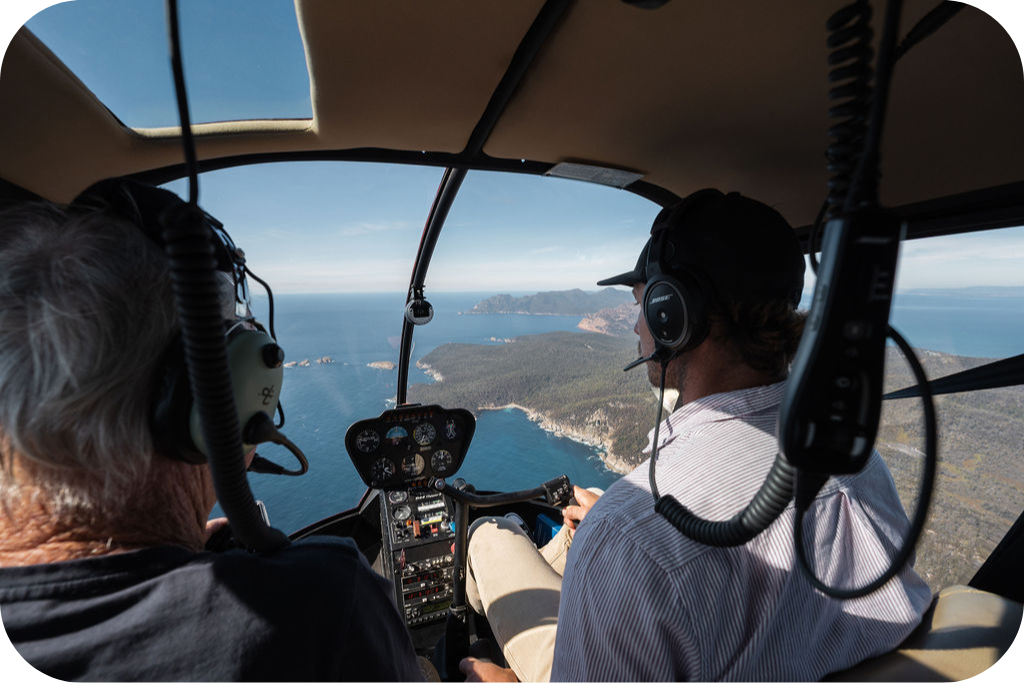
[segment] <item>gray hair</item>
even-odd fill
[[[110,499],[125,495],[132,483],[147,475],[153,452],[149,415],[156,369],[177,326],[168,266],[160,249],[134,225],[101,212],[76,215],[40,201],[0,213],[0,494],[16,496],[20,483],[14,479],[13,457],[17,453],[35,485],[59,508],[101,510]]]

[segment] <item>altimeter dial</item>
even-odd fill
[[[448,475],[453,464],[453,456],[449,451],[441,449],[433,453],[431,457],[431,467],[434,474],[438,476],[444,476]]]

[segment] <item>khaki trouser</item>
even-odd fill
[[[539,551],[523,530],[512,520],[501,517],[480,518],[470,527],[469,570],[467,585],[467,600],[474,610],[485,615],[509,665],[521,681],[549,681],[553,657],[561,584],[567,551],[571,541],[570,529],[566,525]]]

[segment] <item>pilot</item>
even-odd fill
[[[149,409],[161,356],[179,327],[168,266],[161,249],[132,222],[105,209],[75,212],[39,201],[0,213],[0,605],[4,628],[18,652],[38,670],[60,680],[422,680],[421,669],[387,581],[375,573],[352,541],[332,538],[295,542],[268,556],[235,549],[218,553],[203,550],[208,535],[220,522],[207,523],[216,498],[209,468],[156,454],[149,424]],[[234,286],[227,282],[223,305],[226,320],[234,315]]]
[[[470,566],[477,593],[496,597],[482,606],[512,670],[468,657],[462,668],[474,681],[542,678],[550,665],[550,680],[814,680],[895,648],[918,624],[932,597],[927,584],[908,566],[880,590],[853,601],[834,600],[817,592],[794,564],[793,505],[763,533],[739,548],[713,548],[686,538],[654,510],[649,460],[614,484],[595,503],[572,511],[578,523],[560,582],[544,574],[536,552],[505,556],[501,570],[508,576],[543,577],[535,584],[493,591],[495,569],[486,559],[503,555],[496,547],[513,547],[515,530],[499,520],[480,528],[470,545]],[[670,494],[702,518],[725,521],[744,508],[758,490],[778,454],[777,421],[787,373],[802,332],[804,317],[796,309],[804,279],[804,259],[792,228],[774,208],[738,194],[704,189],[660,213],[634,269],[597,284],[631,286],[640,310],[635,330],[651,384],[679,391],[674,411],[659,424],[655,480],[662,495]],[[880,575],[910,526],[885,462],[875,452],[861,473],[831,479],[812,504],[806,531],[819,577],[832,586],[860,586]],[[642,305],[649,278],[672,277],[687,293],[692,339],[675,350],[658,349]],[[533,613],[525,603],[561,590],[557,612]],[[553,631],[554,649],[542,647],[535,634]]]

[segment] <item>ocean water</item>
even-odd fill
[[[286,416],[283,432],[305,452],[311,470],[301,478],[254,474],[248,476],[255,496],[265,502],[273,525],[290,532],[356,504],[365,489],[344,449],[344,435],[350,423],[378,415],[395,404],[397,371],[369,368],[369,362],[397,361],[405,294],[401,294],[285,295],[275,296],[275,329],[288,361],[310,360],[311,366],[286,368],[281,397]],[[620,476],[604,467],[595,448],[544,431],[520,411],[511,409],[481,413],[468,457],[458,474],[481,490],[514,490],[532,487],[565,473],[575,483],[606,488]],[[498,340],[523,335],[576,329],[581,316],[458,315],[495,292],[430,295],[435,311],[433,322],[415,329],[410,383],[429,383],[434,381],[414,365],[416,361],[443,343],[503,344]],[[286,449],[266,444],[258,452],[291,468],[293,462]],[[329,355],[335,363],[318,365],[315,359]],[[266,323],[268,314],[257,306],[257,316]]]
[[[394,405],[397,371],[371,368],[369,362],[397,361],[405,293],[394,294],[286,295],[275,297],[275,328],[289,361],[311,360],[310,367],[287,368],[281,396],[286,415],[285,433],[307,454],[311,469],[303,478],[250,474],[254,495],[266,502],[273,525],[290,532],[354,505],[365,490],[344,449],[344,435],[350,423],[375,416]],[[545,432],[518,410],[486,411],[480,416],[472,446],[459,475],[480,489],[507,491],[531,487],[564,473],[576,484],[606,488],[620,476],[604,467],[595,448]],[[897,295],[892,323],[916,347],[969,356],[999,358],[1024,353],[1024,297],[959,297],[915,295]],[[446,342],[497,344],[504,338],[548,332],[576,330],[580,316],[458,315],[495,292],[430,295],[436,313],[431,324],[415,328],[413,362]],[[281,447],[263,446],[260,453],[291,467],[290,455]],[[415,366],[410,368],[410,383],[433,381]],[[319,365],[314,359],[329,355],[335,363]],[[268,315],[257,306],[257,315],[266,323]]]
[[[959,296],[913,294],[899,294],[895,297],[891,323],[914,347],[979,358],[1004,358],[1024,353],[1024,297]]]

